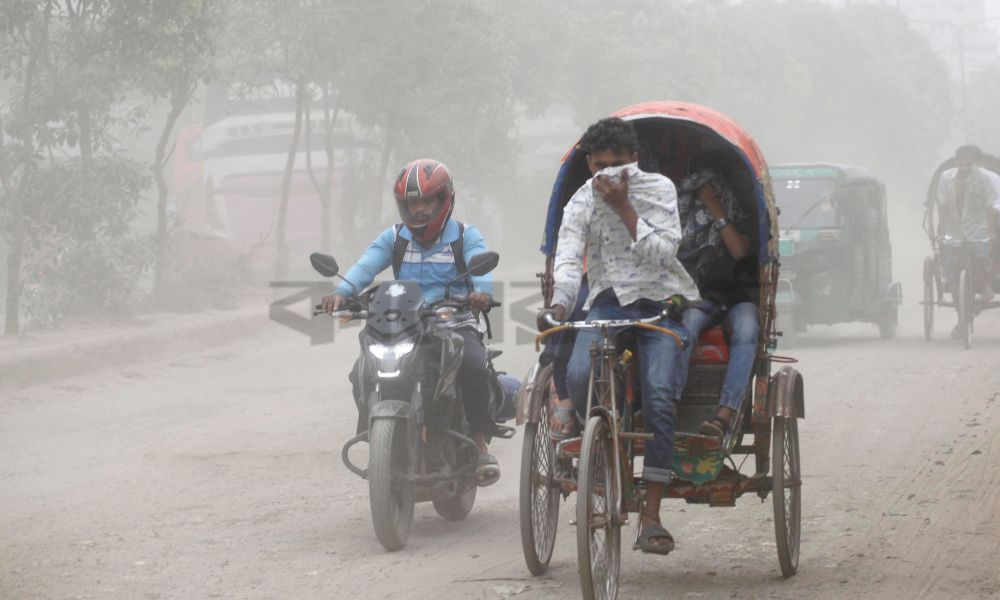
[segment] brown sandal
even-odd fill
[[[716,414],[701,424],[699,431],[699,434],[704,436],[720,438],[725,436],[729,427],[729,423],[717,415]]]

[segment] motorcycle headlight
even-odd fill
[[[440,320],[451,320],[454,318],[456,311],[453,307],[446,306],[435,309],[435,316]]]
[[[414,347],[414,342],[403,342],[393,345],[389,345],[378,343],[373,343],[368,346],[369,352],[376,358],[380,360],[397,360],[412,351]]]

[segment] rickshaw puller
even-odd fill
[[[639,146],[632,124],[617,118],[606,118],[590,126],[579,143],[593,177],[574,194],[564,209],[554,263],[552,308],[542,310],[563,321],[577,296],[586,251],[590,291],[586,304],[590,307],[587,320],[648,318],[661,311],[660,301],[678,293],[693,301],[699,299],[695,284],[676,257],[681,235],[675,186],[669,179],[659,174],[641,172],[636,165]],[[646,482],[646,500],[641,516],[640,548],[645,552],[668,554],[675,546],[671,535],[659,522],[659,508],[665,488],[672,478],[673,446],[675,413],[672,369],[681,350],[674,339],[664,333],[640,329],[636,332],[639,346],[639,368],[646,430],[653,433],[653,438],[645,447],[643,478]],[[585,417],[591,365],[590,347],[601,338],[598,332],[584,330],[578,334],[567,369],[569,396],[578,415]],[[688,335],[681,325],[663,318],[658,324],[672,329],[687,341]]]
[[[993,273],[991,242],[991,219],[994,207],[1000,200],[1000,176],[979,166],[983,153],[977,146],[967,145],[957,148],[955,155],[957,166],[941,174],[937,195],[940,223],[939,229],[944,276],[953,294],[957,284],[960,256],[950,242],[965,240],[972,243],[974,265],[973,282],[974,289],[980,290],[985,300],[991,300],[993,296],[991,281]],[[958,326],[952,333],[952,337],[958,337]]]

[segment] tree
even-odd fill
[[[48,271],[68,278],[70,270],[107,275],[120,268],[135,270],[124,262],[142,260],[141,252],[119,252],[129,240],[119,226],[108,236],[106,208],[117,209],[116,200],[125,192],[133,204],[138,200],[143,181],[133,176],[134,164],[120,156],[113,127],[135,124],[142,112],[121,110],[128,87],[123,64],[117,57],[124,44],[114,33],[115,5],[109,2],[82,0],[20,1],[3,5],[0,45],[4,80],[10,83],[15,95],[1,110],[4,129],[0,159],[3,176],[3,210],[10,216],[7,234],[12,246],[8,257],[5,333],[15,335],[22,329],[21,314],[25,312],[24,277],[35,278],[46,260]],[[49,237],[52,206],[58,206],[72,190],[74,219],[56,237]],[[36,193],[52,184],[60,193],[53,195]],[[71,252],[79,252],[76,262],[64,260]],[[134,215],[134,211],[125,211],[113,221],[117,222],[126,215]],[[27,312],[38,313],[37,303]],[[86,293],[78,288],[68,295]],[[124,187],[124,180],[136,183]],[[38,301],[38,293],[28,300]]]
[[[117,37],[134,42],[123,46],[131,52],[121,59],[135,69],[134,75],[138,89],[156,99],[167,101],[168,112],[159,134],[151,167],[157,191],[157,229],[155,241],[154,292],[159,293],[163,291],[168,235],[167,211],[169,192],[164,172],[173,149],[168,149],[178,120],[190,103],[199,85],[213,77],[216,71],[216,48],[222,34],[224,3],[204,0],[142,0],[123,3],[116,20]]]
[[[356,34],[338,87],[341,106],[371,130],[370,136],[380,147],[369,184],[352,203],[378,215],[380,202],[390,185],[389,167],[420,157],[434,157],[447,163],[456,179],[463,213],[478,204],[483,209],[489,199],[499,200],[517,163],[516,143],[511,134],[519,110],[514,92],[518,65],[513,59],[516,40],[508,37],[503,16],[508,7],[465,0],[421,1],[394,0],[375,4],[356,0],[346,3],[345,12]]]
[[[38,146],[36,129],[44,124],[47,116],[36,107],[40,75],[50,50],[50,27],[54,7],[52,1],[39,2],[27,0],[5,4],[0,13],[0,74],[3,80],[11,82],[16,95],[13,103],[0,110],[0,176],[9,229],[6,233],[10,243],[7,266],[4,333],[8,336],[19,335],[20,329],[22,274],[26,229],[24,218],[24,197],[32,182]]]

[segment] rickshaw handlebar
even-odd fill
[[[660,313],[651,317],[639,319],[613,319],[582,321],[573,321],[559,322],[551,313],[544,315],[544,321],[553,327],[536,335],[536,352],[540,349],[541,341],[552,334],[562,331],[573,329],[580,330],[591,329],[612,329],[632,327],[637,327],[663,333],[673,338],[679,347],[683,347],[684,343],[677,333],[667,328],[653,324],[668,317],[668,311],[664,310]]]

